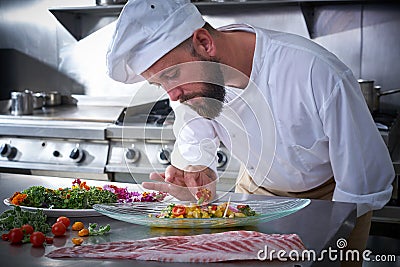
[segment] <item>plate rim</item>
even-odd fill
[[[18,205],[12,204],[9,199],[10,198],[4,198],[3,203],[7,206],[11,207],[15,207],[17,206],[24,210],[32,211],[41,210],[48,216],[50,217],[61,216],[61,214],[66,214],[67,212],[69,217],[70,217],[93,216],[102,216],[102,214],[98,212],[94,209],[53,209],[37,207],[33,207]],[[74,216],[73,216],[74,214],[68,214],[70,213],[75,213],[75,212],[79,213]]]
[[[237,227],[249,225],[250,224],[243,224],[241,225],[237,224],[230,226],[230,224],[224,225],[220,223],[229,220],[230,222],[234,221],[238,222],[243,221],[258,222],[266,219],[271,214],[259,214],[255,216],[249,216],[241,218],[173,218],[166,218],[146,217],[146,215],[137,215],[137,222],[132,222],[130,223],[153,227],[170,228],[193,228],[193,225],[179,226],[177,224],[173,224],[167,227],[168,222],[187,221],[193,224],[197,222],[201,222],[198,228],[203,228],[209,226],[212,228],[227,227]],[[277,218],[285,217],[298,211],[308,206],[311,202],[311,200],[307,198],[290,198],[286,199],[278,199],[284,202],[292,200],[305,202],[300,205],[300,207],[294,210],[290,209],[285,212],[281,212]],[[106,203],[104,204],[95,204],[93,207],[96,211],[106,216],[122,221],[129,222],[123,219],[120,219],[116,213],[109,213],[100,211],[96,209],[96,206],[107,205],[132,204],[130,203]],[[260,204],[260,202],[271,202],[271,198],[267,200],[236,201],[232,201],[232,202],[248,204]],[[215,203],[223,203],[227,201],[219,201]],[[128,215],[124,216],[121,216],[121,218],[130,216]],[[155,203],[149,203],[145,203],[146,205]],[[143,221],[138,219],[148,219]],[[143,202],[139,202],[140,204],[144,204]],[[166,222],[160,224],[159,222]],[[276,219],[266,220],[269,221]],[[271,215],[277,215],[276,213]]]

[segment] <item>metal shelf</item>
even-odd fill
[[[96,5],[94,6],[72,7],[55,7],[48,9],[68,31],[78,40],[83,38],[102,27],[106,25],[117,18],[124,5]],[[233,10],[241,10],[244,8],[255,8],[259,9],[274,6],[289,6],[298,5],[302,8],[309,30],[312,28],[313,18],[313,12],[314,8],[322,5],[343,4],[381,3],[394,2],[387,0],[342,0],[338,1],[332,0],[249,0],[227,0],[223,1],[217,0],[209,0],[207,1],[191,1],[198,7],[201,12],[206,11],[218,11],[229,12]]]

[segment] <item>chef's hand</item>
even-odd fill
[[[156,181],[160,181],[163,183],[147,182],[143,182],[142,185],[146,189],[166,192],[180,200],[189,201],[197,201],[201,197],[200,194],[208,193],[210,194],[209,199],[206,199],[207,202],[216,197],[216,184],[217,178],[215,172],[209,168],[204,166],[189,166],[182,170],[171,165],[166,168],[165,173],[150,173],[150,179]]]

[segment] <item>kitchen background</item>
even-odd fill
[[[122,129],[118,124],[121,111],[132,98],[158,100],[162,92],[150,88],[145,95],[140,89],[146,84],[126,85],[113,81],[105,73],[105,53],[113,24],[121,9],[122,5],[98,6],[95,0],[0,0],[0,100],[9,99],[11,91],[22,91],[26,88],[35,91],[57,91],[64,95],[86,96],[79,101],[90,99],[99,102],[111,102],[109,109],[80,107],[81,113],[74,114],[83,118],[72,118],[72,122],[42,121],[48,115],[35,112],[32,121],[29,116],[16,119],[0,113],[0,144],[3,150],[0,159],[0,172],[25,171],[29,174],[62,176],[72,170],[68,177],[76,177],[75,171],[93,175],[93,179],[112,179],[116,181],[127,181],[127,168],[147,177],[153,167],[164,168],[168,162],[168,147],[174,141],[169,128],[146,127],[141,129],[135,121]],[[311,39],[330,50],[351,68],[356,77],[375,81],[375,85],[380,85],[382,91],[400,88],[400,4],[395,1],[282,1],[269,0],[237,1],[220,0],[211,2],[195,1],[207,21],[216,27],[232,23],[247,23],[275,30],[291,32]],[[398,189],[395,189],[392,204],[375,215],[369,245],[374,244],[374,252],[387,254],[389,248],[397,253],[400,244],[400,234],[398,225],[400,216]],[[227,154],[221,153],[219,157],[223,174],[234,180],[239,165]],[[393,162],[399,161],[397,144],[399,139],[399,122],[392,129],[392,137],[386,130],[382,134],[391,147]],[[400,105],[400,93],[380,97],[381,107],[388,110],[398,110]],[[6,145],[14,145],[20,150],[31,146],[33,151],[25,151],[25,157],[18,154],[15,158],[3,155]],[[79,146],[86,150],[87,158],[94,155],[95,160],[79,163]],[[120,145],[125,130],[125,135],[135,138],[126,142],[128,149]],[[138,143],[144,132],[148,140]],[[103,3],[119,1],[96,0]],[[149,160],[142,156],[145,149]],[[124,101],[117,106],[113,101]],[[84,123],[88,118],[94,121]],[[13,138],[22,135],[26,138]],[[160,135],[164,140],[159,143]],[[157,159],[151,154],[158,154]],[[62,157],[63,153],[70,156]]]
[[[27,88],[43,88],[57,90],[67,93],[98,96],[115,95],[131,96],[140,85],[123,85],[108,78],[104,72],[104,52],[107,47],[110,30],[105,26],[115,20],[121,8],[86,9],[83,7],[96,6],[96,0],[0,0],[0,88],[3,95],[7,89],[20,90]],[[310,38],[333,52],[352,69],[357,78],[370,79],[374,80],[376,85],[381,85],[383,91],[400,87],[400,33],[400,4],[386,1],[302,1],[252,1],[236,3],[240,1],[223,1],[207,3],[201,2],[196,3],[207,20],[216,27],[226,24],[243,22],[262,27],[294,33]],[[400,106],[400,94],[381,97],[381,103],[396,107]],[[57,19],[54,14],[62,19]]]

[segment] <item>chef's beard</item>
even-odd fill
[[[207,70],[204,70],[205,74],[208,79],[205,79],[205,82],[201,83],[203,88],[201,93],[197,93],[189,94],[185,95],[180,98],[180,102],[190,107],[201,116],[207,119],[214,119],[219,116],[222,111],[225,99],[226,91],[223,85],[224,83],[224,78],[221,69],[217,60],[211,60],[205,59],[199,55],[194,52],[197,57],[200,61],[207,61],[216,63],[214,64],[207,64]],[[194,102],[187,101],[194,98]],[[206,81],[213,81],[211,82]]]
[[[219,85],[208,83],[204,83],[203,89],[201,95],[197,94],[185,95],[181,98],[181,102],[191,108],[201,116],[208,119],[214,119],[219,116],[222,110],[225,97],[225,88]],[[187,100],[194,99],[194,102],[189,101]]]

